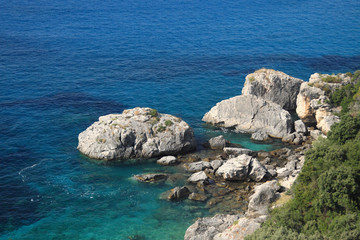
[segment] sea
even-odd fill
[[[0,240],[26,239],[33,240],[61,239],[84,240],[112,239],[182,240],[186,230],[197,218],[212,215],[203,203],[195,203],[190,201],[170,202],[159,198],[160,194],[176,186],[167,183],[151,184],[139,183],[130,178],[135,174],[154,172],[176,172],[175,167],[159,167],[154,159],[126,162],[104,162],[91,160],[77,151],[77,136],[102,115],[121,112],[125,109],[137,107],[150,107],[182,118],[193,128],[200,150],[204,141],[223,133],[232,142],[254,150],[271,150],[282,146],[277,142],[260,144],[250,141],[249,135],[223,131],[204,124],[201,119],[217,102],[240,94],[247,74],[261,68],[272,68],[307,81],[313,72],[326,73],[352,72],[360,68],[360,2],[356,0],[211,0],[151,0],[0,0]]]

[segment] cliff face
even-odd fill
[[[297,97],[296,106],[297,104],[296,111],[300,119],[307,123],[312,124],[316,124],[317,128],[321,130],[325,135],[329,132],[331,127],[334,123],[339,122],[339,118],[334,114],[340,111],[340,109],[332,107],[330,103],[329,95],[337,89],[345,85],[350,84],[350,78],[344,74],[336,75],[320,74],[316,73],[310,76],[309,82],[305,82],[301,84],[300,90]]]

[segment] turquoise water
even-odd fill
[[[142,235],[149,239],[182,239],[186,229],[197,217],[206,216],[208,211],[203,205],[189,202],[172,203],[158,199],[161,193],[181,183],[141,184],[129,179],[133,174],[158,171],[176,171],[172,168],[159,167],[155,163],[105,164],[92,161],[80,155],[76,149],[77,135],[101,115],[120,112],[124,109],[139,106],[146,106],[181,117],[193,127],[199,143],[223,132],[201,123],[201,118],[216,102],[240,94],[246,75],[261,67],[273,68],[306,80],[313,72],[332,73],[352,71],[360,68],[360,2],[355,0],[273,1],[260,0],[228,1],[112,1],[62,1],[26,0],[8,1],[0,0],[0,212],[0,239],[127,239],[131,235]],[[278,142],[261,145],[251,142],[248,135],[240,135],[229,132],[225,135],[234,142],[255,150],[279,148]]]

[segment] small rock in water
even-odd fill
[[[157,173],[153,174],[146,174],[134,175],[134,178],[139,181],[144,182],[154,182],[162,180],[165,180],[168,176],[167,174]]]
[[[267,133],[263,131],[259,131],[257,132],[256,132],[251,135],[251,139],[253,140],[260,141],[265,141],[269,139],[269,137]]]
[[[226,143],[226,141],[223,135],[221,135],[210,139],[209,142],[210,148],[213,149],[223,149],[225,147]]]
[[[186,187],[175,187],[175,188],[170,190],[170,194],[168,196],[168,200],[180,200],[189,196],[190,194],[190,190]]]
[[[178,162],[176,158],[177,157],[171,156],[165,156],[160,159],[158,160],[157,161],[158,164],[167,166],[168,165],[173,165],[177,163]]]

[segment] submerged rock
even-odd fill
[[[155,173],[151,174],[146,174],[134,175],[134,178],[139,181],[144,182],[154,182],[162,180],[164,180],[169,176],[166,174],[158,173]]]
[[[257,97],[252,95],[247,95],[245,96],[238,96],[224,100],[216,104],[209,112],[205,114],[202,120],[222,127],[233,128],[238,131],[242,131],[251,133],[256,132],[261,130],[265,132],[269,135],[276,138],[281,138],[292,132],[293,126],[293,121],[289,112],[281,108],[281,106],[277,104]]]
[[[196,144],[192,128],[185,122],[179,118],[171,115],[158,113],[156,110],[149,108],[133,108],[135,109],[124,110],[122,114],[111,114],[100,117],[98,121],[94,123],[79,135],[79,139],[78,150],[91,158],[105,160],[121,159],[140,158],[147,158],[188,152],[195,149]]]
[[[208,197],[204,194],[196,193],[191,193],[188,198],[189,199],[195,201],[202,201],[200,202],[206,201]]]
[[[260,69],[251,74],[247,75],[242,92],[243,95],[254,95],[273,102],[279,104],[283,108],[287,110],[296,110],[296,101],[300,88],[300,86],[303,82],[303,80],[292,77],[282,72],[269,69]]]

